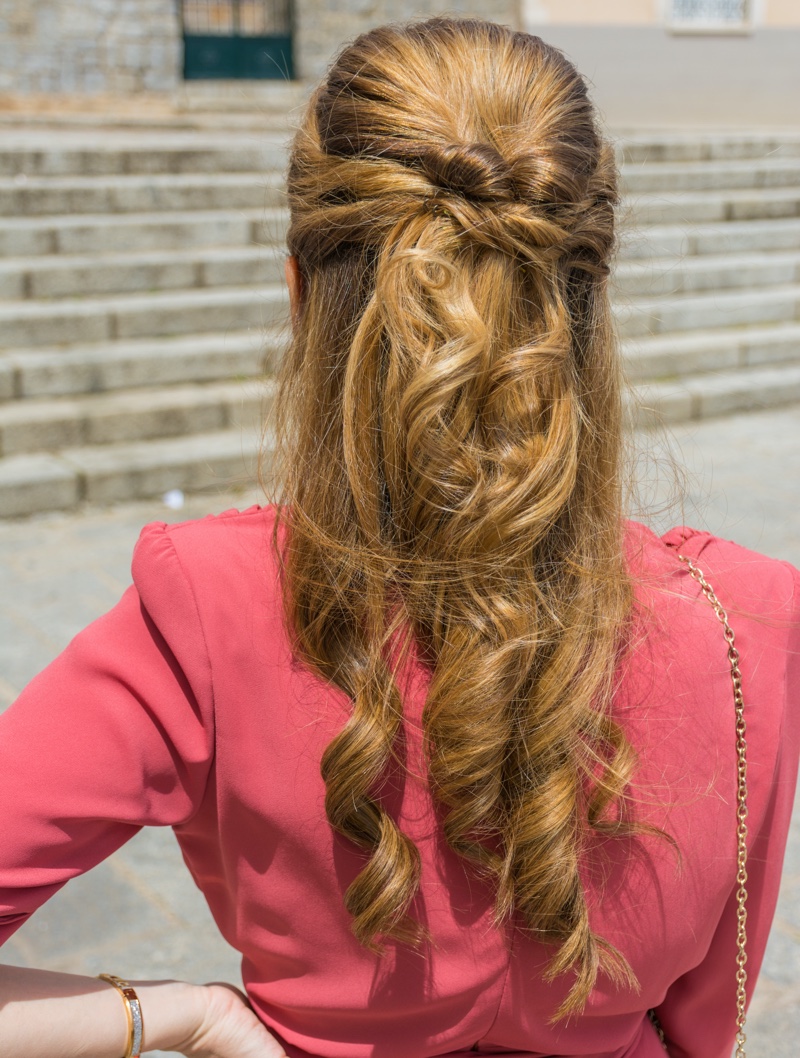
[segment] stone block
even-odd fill
[[[690,236],[691,252],[701,254],[712,254],[800,249],[800,220],[794,219],[773,221],[741,221],[703,227],[692,232]]]
[[[289,222],[289,215],[288,210],[278,209],[264,210],[259,216],[253,218],[251,229],[250,241],[259,245],[274,245],[283,250],[285,246],[286,234]]]
[[[761,168],[759,185],[766,188],[779,187],[800,187],[800,159],[792,158],[778,160]]]
[[[17,348],[75,342],[99,341],[110,337],[110,318],[101,305],[87,302],[46,304],[35,302],[0,305],[0,347]]]
[[[219,251],[199,263],[198,268],[201,285],[208,287],[236,285],[261,285],[269,283],[282,283],[284,275],[284,254],[278,254],[271,248],[258,248],[240,250]]]
[[[24,184],[10,186],[6,183],[0,184],[0,215],[25,217],[58,214],[106,212],[109,207],[108,188],[85,182],[82,188],[77,188],[73,185],[37,178],[29,178]]]
[[[797,156],[800,152],[800,139],[794,131],[788,130],[776,135],[771,133],[761,134],[739,133],[723,137],[710,138],[708,146],[708,154],[711,159],[773,158],[778,151],[783,156]]]
[[[0,517],[12,517],[72,507],[76,505],[80,498],[78,480],[75,471],[58,458],[43,454],[34,454],[0,460]]]
[[[229,394],[225,401],[226,413],[226,423],[229,427],[238,428],[256,444],[260,440],[264,424],[270,416],[275,392],[275,384],[273,380],[253,380],[237,385],[233,393],[228,386]]]
[[[3,217],[0,221],[0,257],[26,257],[34,255],[52,253],[54,249],[54,236],[48,225],[34,222]]]
[[[107,210],[111,212],[149,212],[155,210],[167,210],[171,211],[256,209],[275,204],[276,190],[262,174],[192,174],[156,175],[147,178],[132,176],[119,179],[111,186],[106,186],[102,189],[107,196]],[[99,207],[94,212],[103,212]]]
[[[70,395],[190,382],[259,377],[274,364],[283,344],[279,335],[264,338],[261,328],[253,328],[252,332],[245,331],[182,336],[150,340],[122,341],[75,347],[68,350],[54,349],[11,354],[4,358],[7,370],[16,372],[20,395],[29,398]]]
[[[78,403],[71,401],[36,402],[32,401],[14,401],[0,406],[0,453],[4,458],[25,453],[55,451],[66,446],[83,444],[85,434],[83,410]]]
[[[252,444],[248,445],[240,430],[230,430],[182,438],[65,450],[61,455],[80,477],[86,500],[95,503],[110,503],[130,499],[161,495],[172,488],[194,491],[216,488],[234,488],[245,483],[253,485],[257,450]]]
[[[638,300],[633,303],[633,308],[647,318],[658,322],[652,328],[653,333],[727,327],[794,320],[797,309],[798,290],[794,287],[741,292],[715,292],[702,295],[686,295],[673,298]],[[636,336],[627,330],[625,336]]]
[[[31,267],[29,273],[30,296],[38,298],[51,298],[123,292],[138,292],[193,287],[196,280],[196,266],[191,259],[168,259],[164,256],[147,260],[98,258],[93,262],[83,258],[58,260]]]
[[[634,167],[625,167],[621,173],[623,189],[628,193],[639,193],[709,191],[732,188],[750,188],[759,186],[765,166],[753,162],[743,163],[738,162],[718,163],[688,164],[675,163],[648,163]]]
[[[623,223],[620,233],[620,249],[619,256],[621,261],[645,259],[656,257],[685,256],[690,252],[690,234],[680,227],[663,227],[653,226],[646,228],[626,228]]]
[[[800,187],[756,192],[743,192],[729,200],[727,216],[732,220],[743,220],[775,218],[791,218],[800,217]]]
[[[0,260],[0,300],[18,300],[26,297],[26,277],[24,272],[13,263],[9,265]]]
[[[612,289],[616,291],[618,296],[622,294],[629,296],[652,296],[673,294],[683,289],[683,276],[680,263],[667,259],[651,259],[646,261],[622,262],[615,269]]]
[[[800,361],[800,324],[788,325],[761,331],[749,331],[742,336],[743,358],[745,363],[753,366],[762,364],[785,361]]]
[[[8,359],[16,371],[20,397],[35,398],[75,395],[93,391],[98,388],[96,384],[97,363],[92,359],[82,359],[71,352],[39,352],[27,350],[22,353],[10,354]]]
[[[635,196],[628,202],[630,218],[637,225],[691,224],[726,220],[728,213],[728,202],[722,193],[709,192],[680,195],[662,194],[652,194]]]
[[[175,61],[158,68],[149,67],[142,72],[142,87],[145,92],[163,92],[174,91],[175,85],[180,79],[180,68],[176,57]]]
[[[750,291],[757,288],[781,286],[797,282],[800,277],[800,253],[761,253],[757,254],[730,254],[723,256],[702,256],[679,259],[662,258],[620,262],[615,271],[614,282],[617,289],[631,296],[651,296],[726,290],[741,288]]]
[[[123,45],[121,52],[122,64],[126,67],[133,69],[137,69],[152,64],[157,65],[157,61],[155,58],[155,49],[140,41],[132,41]],[[163,48],[161,50],[163,54]]]
[[[228,173],[202,174],[189,173],[171,175],[100,177],[29,178],[22,184],[0,180],[0,215],[25,216],[92,214],[161,211],[261,209],[282,204],[284,197],[279,181],[268,173]]]
[[[680,265],[681,289],[688,292],[737,288],[752,289],[793,283],[797,280],[800,264],[800,254],[751,254],[722,257],[709,260],[697,259]]]
[[[658,302],[640,304],[627,299],[624,299],[612,305],[617,332],[621,338],[626,339],[640,338],[657,333],[660,329],[660,315]]]
[[[202,387],[192,386],[185,389],[161,391],[153,390],[103,395],[87,400],[83,409],[86,419],[85,444],[109,444],[216,431],[226,426],[225,394],[218,396],[212,389],[207,391]]]
[[[160,250],[219,245],[246,245],[250,240],[250,233],[253,221],[248,215],[227,214],[218,212],[196,214],[167,212],[162,217],[152,214],[134,217],[108,217],[87,219],[77,218],[60,218],[54,223],[52,237],[61,253],[81,254],[99,252]],[[0,225],[0,240],[3,231]]]
[[[697,332],[693,333],[660,336],[649,339],[634,340],[623,346],[627,375],[633,381],[655,380],[678,376],[683,377],[702,372],[736,368],[741,363],[740,335],[734,331],[718,331],[711,333]]]
[[[136,71],[131,71],[117,67],[107,76],[107,82],[110,90],[117,94],[124,95],[132,94],[141,88],[140,81]]]
[[[181,334],[208,331],[240,330],[244,327],[276,324],[288,315],[288,298],[282,289],[268,288],[262,291],[255,289],[240,290],[233,288],[229,290],[204,290],[194,293],[155,295],[149,298],[134,296],[117,304],[114,315],[117,337],[126,338]]]
[[[4,401],[11,400],[15,395],[16,381],[16,364],[13,359],[0,355],[0,401]]]
[[[666,423],[674,423],[686,421],[694,417],[693,397],[690,391],[682,384],[675,382],[657,382],[643,385],[628,393],[625,405],[625,416],[628,427],[638,429],[657,428]]]
[[[105,72],[98,70],[96,71],[89,71],[83,75],[82,82],[82,86],[83,90],[89,93],[99,93],[110,90],[110,80]]]
[[[792,367],[755,369],[716,376],[708,376],[690,381],[689,386],[694,395],[699,417],[705,418],[729,414],[733,412],[786,405],[800,400],[800,367]]]
[[[702,138],[690,134],[684,135],[667,133],[659,136],[645,135],[627,137],[618,146],[618,154],[626,163],[673,162],[677,161],[690,162],[702,161],[710,157],[706,142]]]

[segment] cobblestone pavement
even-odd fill
[[[175,977],[196,980],[240,980],[237,955],[218,937],[203,899],[189,878],[170,830],[147,829],[87,875],[74,880],[32,918],[3,948],[2,961],[81,973],[117,972],[131,978]],[[0,709],[10,703],[22,687],[87,623],[112,606],[128,583],[130,555],[140,527],[150,520],[175,521],[259,501],[256,494],[193,498],[177,513],[156,502],[0,523]],[[674,429],[671,442],[649,434],[637,440],[636,474],[640,499],[656,528],[682,523],[709,529],[771,555],[800,563],[800,406],[788,410],[751,414]],[[789,1058],[796,1054],[800,1025],[800,811],[793,826],[777,918],[750,1018],[750,1058]],[[673,457],[688,467],[681,505],[674,490]]]

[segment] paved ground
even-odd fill
[[[170,830],[147,830],[89,874],[72,882],[25,925],[3,949],[2,961],[91,974],[107,970],[135,978],[174,976],[193,980],[238,979],[237,956],[218,937],[203,900],[186,873]],[[25,683],[55,655],[81,627],[114,604],[129,580],[129,556],[141,525],[152,520],[174,521],[257,501],[256,495],[193,499],[178,513],[153,502],[0,524],[0,709],[10,703]],[[675,428],[673,442],[650,435],[637,439],[635,463],[640,500],[656,527],[682,523],[707,528],[761,551],[800,564],[800,407]],[[800,812],[796,814],[778,915],[751,1016],[749,1058],[795,1058],[800,1029]],[[689,469],[681,490],[675,478],[676,457]]]

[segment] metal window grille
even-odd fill
[[[282,35],[289,32],[291,23],[290,0],[183,0],[182,9],[184,32],[189,35],[206,36],[261,36]]]
[[[750,3],[746,0],[671,0],[670,9],[670,20],[673,24],[687,26],[701,25],[706,26],[738,26],[747,25],[750,20]]]
[[[272,79],[293,77],[291,0],[180,0],[183,20],[184,78],[188,80],[237,79]]]

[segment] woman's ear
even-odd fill
[[[304,283],[297,259],[294,255],[289,255],[285,262],[285,275],[289,293],[292,323],[296,326],[301,309],[304,290]]]

